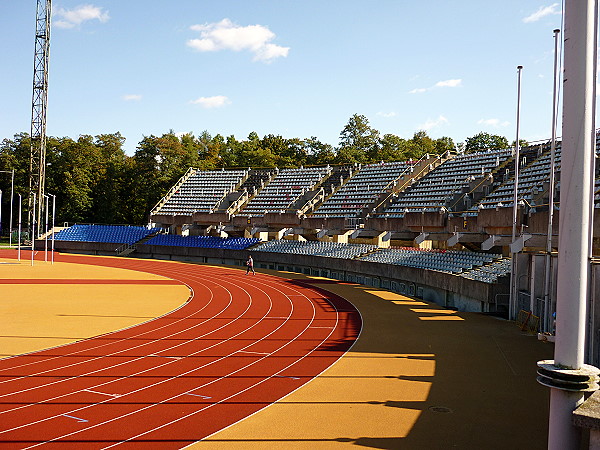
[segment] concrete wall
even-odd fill
[[[378,287],[413,296],[445,306],[459,309],[464,311],[485,312],[505,311],[507,304],[508,283],[505,281],[495,285],[480,282],[445,273],[421,269],[357,260],[330,258],[308,255],[295,255],[291,259],[289,254],[254,251],[252,253],[256,267],[297,272],[311,275],[322,276]],[[214,264],[243,265],[250,252],[224,249],[212,249],[147,245],[137,245],[137,250],[129,256],[134,257],[173,260]],[[117,244],[113,244],[57,241],[55,246],[58,251],[76,253],[116,256]]]

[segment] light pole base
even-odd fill
[[[599,379],[600,369],[593,366],[584,364],[580,369],[569,369],[555,364],[555,360],[543,360],[537,362],[537,382],[548,387],[571,392],[594,392],[600,388],[598,383]]]

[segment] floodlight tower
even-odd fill
[[[39,225],[35,230],[35,217],[41,217],[42,201],[45,191],[46,143],[46,117],[48,82],[48,70],[50,43],[51,0],[37,0],[34,66],[32,105],[31,130],[29,193],[29,222],[33,240],[39,229]],[[34,199],[41,199],[36,206]]]

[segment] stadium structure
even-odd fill
[[[516,319],[520,311],[527,311],[534,329],[551,337],[556,300],[556,251],[558,244],[558,220],[554,221],[551,255],[546,250],[550,192],[550,142],[541,142],[521,149],[519,160],[520,170],[517,201],[517,239],[512,239],[515,160],[514,149],[426,155],[418,160],[290,169],[252,169],[188,170],[151,211],[148,227],[122,227],[75,225],[56,234],[56,248],[61,251],[185,260],[221,264],[242,265],[251,251],[258,267],[320,276],[377,287],[412,296],[457,310],[488,313]],[[600,171],[596,168],[595,197],[595,216],[600,210]],[[557,201],[560,184],[561,144],[556,144]],[[590,357],[597,361],[599,344],[590,341]],[[600,298],[596,281],[593,299]],[[555,213],[560,214],[560,203],[555,201]],[[516,293],[511,300],[511,280]],[[597,153],[600,149],[600,133],[597,139]],[[595,249],[599,235],[597,231],[594,235]]]
[[[54,228],[37,241],[38,248],[48,249],[48,236],[52,236],[52,248],[68,252],[193,261],[214,264],[242,265],[250,252],[258,267],[354,282],[418,298],[455,310],[488,313],[520,320],[523,326],[553,341],[555,313],[560,317],[555,359],[538,361],[538,382],[551,388],[549,448],[578,448],[579,437],[572,424],[572,412],[583,402],[584,394],[598,389],[598,369],[582,363],[600,364],[600,319],[595,312],[600,296],[598,265],[594,258],[599,252],[596,212],[600,207],[600,171],[596,163],[600,145],[595,133],[596,158],[592,158],[594,91],[597,20],[597,1],[565,2],[564,124],[565,144],[564,194],[561,255],[557,255],[559,203],[561,146],[545,142],[519,149],[520,70],[515,149],[489,150],[461,154],[425,155],[422,159],[361,165],[263,169],[189,170],[152,209],[147,227],[76,224],[56,232]],[[29,227],[33,235],[40,235],[45,183],[45,132],[51,0],[38,0],[32,112]],[[600,441],[597,431],[590,432],[590,445]],[[595,198],[588,209],[587,194]],[[79,422],[88,420],[62,414]]]

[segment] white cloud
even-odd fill
[[[201,97],[195,100],[190,101],[190,103],[202,106],[204,108],[209,109],[222,107],[232,103],[226,96],[218,95],[219,96],[205,97]]]
[[[420,125],[418,125],[417,129],[428,131],[434,128],[436,128],[442,125],[450,123],[449,122],[447,118],[446,118],[442,115],[441,115],[436,119],[429,119],[424,123]]]
[[[530,23],[538,21],[544,17],[551,15],[557,15],[561,14],[561,10],[557,8],[559,8],[559,3],[553,3],[552,5],[546,6],[541,6],[537,11],[526,17],[521,20],[525,23]]]
[[[88,4],[84,5],[80,5],[73,9],[58,8],[53,14],[54,18],[53,24],[57,27],[67,29],[79,27],[84,22],[92,20],[97,20],[103,23],[107,22],[110,18],[108,12],[103,10],[103,8]]]
[[[507,121],[502,121],[501,123],[500,119],[494,118],[490,118],[492,119],[480,119],[477,123],[481,125],[483,125],[490,126],[496,128],[509,126],[507,125],[511,124]]]
[[[409,94],[414,94],[423,93],[438,88],[450,87],[451,88],[458,87],[462,86],[462,79],[452,79],[440,81],[431,86],[427,88],[416,88],[409,91]]]
[[[142,99],[142,95],[136,94],[127,94],[122,97],[123,100],[128,101],[141,101]]]
[[[462,79],[452,79],[450,80],[440,81],[435,84],[434,87],[458,87],[462,85]]]
[[[219,22],[201,25],[194,25],[189,28],[200,33],[200,38],[187,40],[187,45],[192,48],[198,51],[204,52],[224,50],[240,51],[247,50],[254,54],[253,61],[271,62],[274,58],[285,57],[288,55],[290,48],[270,43],[277,36],[266,27],[259,25],[240,26],[225,18]]]
[[[381,117],[388,118],[396,117],[397,113],[392,111],[393,112],[384,112],[380,111],[382,112],[377,112],[376,115]]]

